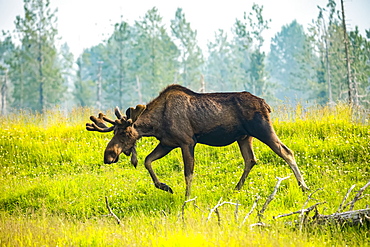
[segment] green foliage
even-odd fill
[[[253,4],[252,11],[247,15],[245,11],[243,20],[236,20],[235,27],[236,27],[235,32],[240,43],[245,50],[248,50],[250,63],[248,68],[245,72],[249,75],[249,79],[248,83],[245,83],[245,88],[255,94],[259,96],[267,97],[271,95],[269,91],[269,84],[267,80],[268,75],[265,66],[265,53],[261,50],[264,40],[262,35],[263,31],[269,28],[269,23],[272,20],[265,20],[262,14],[263,6],[259,6],[258,4]]]
[[[243,41],[235,37],[230,41],[227,34],[224,30],[219,30],[215,35],[214,41],[208,42],[208,58],[206,63],[205,80],[207,83],[207,90],[212,91],[240,91],[245,90],[245,82],[249,80],[246,72],[250,66],[250,62],[248,52],[242,45]]]
[[[74,102],[75,102],[77,106],[85,107],[94,105],[95,93],[93,90],[96,83],[95,83],[91,80],[87,80],[82,78],[82,75],[84,71],[84,69],[82,65],[82,58],[80,57],[77,62],[78,69],[77,70],[77,76],[75,77],[73,94]]]
[[[112,34],[107,41],[85,50],[79,59],[79,69],[78,73],[80,78],[76,82],[76,88],[80,89],[84,88],[86,91],[80,91],[76,96],[81,105],[85,104],[90,105],[92,101],[96,100],[96,86],[91,83],[98,80],[98,75],[101,71],[103,94],[102,106],[120,105],[126,107],[129,105],[147,102],[154,97],[156,92],[160,91],[167,85],[176,81],[178,70],[178,65],[179,49],[168,34],[158,10],[154,7],[148,11],[142,19],[138,21],[132,26],[125,22],[117,23]],[[195,66],[192,61],[188,66]]]
[[[171,21],[171,27],[172,33],[178,42],[179,43],[178,47],[180,51],[181,55],[180,70],[180,78],[177,79],[179,83],[185,86],[196,89],[201,87],[199,82],[201,75],[201,66],[204,64],[202,52],[200,48],[197,44],[197,32],[192,30],[190,23],[186,21],[185,15],[180,7],[178,8],[175,15],[175,19]]]
[[[309,29],[309,35],[311,44],[310,49],[314,49],[317,53],[317,58],[310,61],[315,61],[312,67],[316,72],[317,79],[310,83],[312,96],[317,99],[317,102],[322,103],[344,101],[348,101],[348,83],[342,78],[346,78],[347,74],[346,60],[344,47],[343,34],[343,29],[340,16],[335,1],[329,0],[325,8],[318,6],[319,10],[319,14],[317,18]],[[369,39],[360,34],[355,26],[355,30],[348,33],[349,39],[349,49],[351,69],[351,79],[358,89],[359,102],[363,105],[368,105],[369,69],[368,61],[369,59]],[[310,62],[307,58],[305,61]]]
[[[231,60],[230,45],[228,41],[227,33],[223,30],[220,29],[215,35],[215,42],[208,42],[208,52],[209,54],[206,66],[207,66],[205,77],[205,81],[211,81],[216,82],[208,86],[211,90],[219,91],[223,91],[226,87],[231,88],[228,84],[231,73],[230,72]]]
[[[328,214],[336,211],[348,188],[355,184],[358,189],[368,182],[370,175],[370,156],[368,115],[358,121],[354,118],[359,112],[344,106],[304,109],[299,106],[295,110],[286,106],[277,109],[273,115],[275,129],[282,141],[294,151],[299,166],[311,191],[307,193],[301,192],[287,164],[262,143],[255,141],[254,146],[258,163],[252,170],[242,190],[238,193],[234,188],[243,170],[243,161],[236,144],[219,148],[200,145],[196,147],[195,173],[192,193],[200,210],[188,203],[184,210],[184,222],[181,215],[185,189],[181,153],[178,149],[153,164],[158,177],[173,188],[175,194],[170,194],[155,188],[148,173],[142,164],[146,155],[156,146],[157,140],[150,138],[141,139],[137,145],[139,165],[136,169],[132,167],[128,158],[122,155],[119,163],[112,165],[103,165],[103,150],[112,135],[85,131],[84,125],[90,115],[95,114],[91,109],[79,108],[68,114],[60,110],[47,111],[43,114],[32,114],[23,111],[0,119],[0,191],[0,245],[37,246],[45,245],[120,246],[147,245],[156,246],[213,246],[268,245],[310,246],[367,245],[368,230],[359,228],[320,227],[304,228],[301,232],[283,222],[295,220],[296,216],[273,221],[272,216],[301,209],[309,193],[321,187],[314,197],[327,203],[319,207],[319,213]],[[261,208],[266,197],[270,194],[276,183],[275,177],[284,177],[288,175],[292,176],[283,182],[276,197],[269,206],[262,220],[271,226],[265,229],[249,228],[249,225],[258,221],[256,210],[242,226],[241,221],[250,209],[257,193],[262,197],[257,208]],[[219,225],[215,216],[206,221],[210,209],[222,198],[226,201],[239,202],[238,221],[234,217],[235,206],[226,205],[219,209],[221,221]],[[112,209],[122,220],[122,227],[116,227],[113,218],[101,217],[107,214],[104,196],[108,197]],[[356,209],[365,208],[370,200],[366,197],[356,203]]]
[[[349,33],[349,41],[351,45],[351,53],[352,55],[351,66],[354,83],[356,83],[358,90],[359,100],[361,104],[366,106],[370,106],[370,97],[369,93],[370,89],[370,82],[369,78],[370,72],[370,62],[369,64],[370,56],[370,37],[364,37],[360,34],[357,25],[355,29]]]
[[[311,64],[314,56],[312,50],[308,49],[305,49],[307,38],[302,25],[301,25],[295,20],[289,24],[282,27],[281,31],[276,34],[272,39],[270,47],[270,52],[268,56],[268,62],[267,67],[271,77],[271,79],[277,86],[275,93],[275,96],[281,100],[285,100],[287,98],[297,98],[300,100],[307,100],[311,97],[307,92],[310,87],[310,83],[314,78],[311,77],[313,68]]]
[[[129,92],[133,89],[129,82],[135,80],[130,72],[130,63],[132,60],[132,55],[130,50],[132,46],[133,39],[129,39],[133,31],[127,22],[115,23],[114,31],[112,35],[109,39],[106,45],[106,50],[107,54],[104,58],[104,62],[108,65],[104,65],[104,70],[110,72],[104,74],[104,80],[108,83],[104,84],[104,88],[106,93],[106,100],[110,100],[106,104],[114,104],[120,107],[123,107],[125,102],[129,101],[130,96]]]
[[[97,106],[102,110],[117,105],[122,108],[148,102],[160,91],[169,84],[178,83],[197,91],[249,91],[273,102],[277,99],[292,102],[298,100],[316,104],[338,103],[348,100],[348,85],[343,80],[346,76],[346,68],[341,17],[334,0],[328,0],[325,7],[318,6],[318,15],[305,34],[302,26],[295,21],[284,27],[273,37],[269,53],[262,50],[264,42],[263,34],[269,27],[271,21],[264,16],[263,5],[253,4],[250,12],[244,12],[242,18],[236,20],[229,36],[225,30],[219,30],[215,34],[214,40],[209,41],[207,57],[204,57],[197,40],[197,32],[186,18],[183,10],[178,8],[173,19],[166,26],[158,9],[154,7],[148,10],[143,17],[131,24],[123,21],[114,24],[108,37],[100,43],[86,49],[75,61],[66,43],[57,50],[56,43],[58,36],[56,10],[51,9],[50,0],[24,0],[24,15],[15,18],[16,30],[4,32],[0,39],[0,81],[2,101],[1,111],[6,112],[13,108],[41,111],[56,105],[62,105],[70,109],[74,106]],[[354,30],[348,33],[352,80],[352,87],[357,88],[359,103],[366,107],[370,103],[369,64],[369,30],[365,38],[356,26]],[[204,85],[202,80],[204,74]]]
[[[140,76],[140,82],[147,83],[143,90],[143,94],[150,98],[153,98],[157,92],[162,90],[167,85],[175,81],[175,78],[177,70],[177,59],[180,52],[174,42],[168,34],[158,10],[154,7],[146,13],[142,20],[135,22],[135,28],[137,31],[137,45],[134,46],[134,50],[135,54],[141,54],[135,58],[134,63],[137,67],[137,71]]]
[[[55,44],[57,33],[55,11],[51,11],[49,0],[24,0],[24,17],[17,16],[16,21],[16,31],[22,44],[14,52],[14,57],[9,63],[10,66],[9,71],[10,78],[14,87],[12,107],[25,108],[41,111],[52,105],[62,102],[63,97],[66,87],[62,77],[62,65],[58,59],[58,53]]]

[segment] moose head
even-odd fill
[[[136,142],[139,138],[139,135],[134,126],[135,122],[144,111],[147,107],[144,105],[137,105],[136,108],[131,107],[126,110],[126,115],[122,115],[118,107],[115,108],[115,114],[117,118],[116,120],[112,120],[106,117],[103,113],[99,113],[98,117],[92,116],[90,118],[93,123],[86,123],[86,129],[90,131],[107,132],[114,131],[114,136],[108,144],[105,150],[104,155],[104,163],[107,164],[115,163],[118,161],[120,153],[123,153],[128,156],[131,155],[131,163],[136,167],[138,162],[136,152]],[[105,122],[112,124],[109,128],[105,123]]]

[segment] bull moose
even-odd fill
[[[86,129],[90,131],[107,132],[113,131],[114,135],[106,147],[104,155],[104,163],[109,164],[117,162],[121,153],[131,157],[132,164],[136,167],[137,163],[136,152],[136,141],[142,137],[148,137],[152,136],[158,139],[159,143],[155,148],[145,159],[145,165],[156,187],[167,192],[173,193],[172,189],[165,183],[161,183],[152,168],[152,162],[165,156],[173,149],[180,147],[182,153],[186,186],[186,198],[190,197],[194,166],[194,149],[197,143],[213,146],[225,146],[237,142],[246,166],[235,189],[240,190],[252,168],[256,163],[252,145],[253,138],[257,138],[268,146],[288,163],[294,174],[302,190],[308,189],[297,165],[292,151],[279,140],[273,128],[270,117],[271,110],[268,104],[262,99],[247,92],[215,93],[197,93],[179,85],[170,85],[159,94],[156,98],[146,105],[138,105],[134,108],[128,108],[124,116],[116,106],[115,113],[117,120],[113,121],[100,112],[98,117],[91,116],[92,123],[86,123]],[[112,124],[109,128],[104,122]]]

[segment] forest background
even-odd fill
[[[265,42],[263,34],[270,28],[272,20],[264,14],[264,5],[255,4],[240,18],[235,18],[235,23],[229,30],[219,29],[215,34],[213,40],[209,41],[205,50],[201,48],[198,42],[198,34],[186,17],[186,13],[181,8],[177,9],[169,23],[164,23],[159,8],[153,7],[131,25],[125,21],[112,24],[112,29],[100,43],[85,49],[78,57],[74,57],[67,43],[59,45],[57,9],[53,8],[48,0],[24,0],[24,15],[15,17],[15,30],[3,30],[0,40],[1,113],[11,112],[15,109],[27,109],[40,112],[57,105],[69,109],[76,106],[92,106],[103,110],[117,106],[125,108],[140,103],[146,103],[168,84],[178,83],[197,91],[207,92],[224,91],[249,91],[264,98],[273,106],[285,101],[291,104],[298,102],[310,105],[344,102],[351,102],[368,108],[370,101],[370,42],[370,30],[360,30],[357,26],[351,31],[343,31],[343,14],[339,1],[329,0],[325,6],[319,6],[310,26],[306,29],[295,20],[284,26],[272,38],[269,51],[263,49]],[[346,54],[346,42],[349,46]]]
[[[24,0],[24,14],[15,17],[15,30],[3,30],[0,39],[0,101],[1,105],[0,134],[0,245],[11,246],[205,246],[369,246],[368,225],[353,227],[345,223],[336,225],[312,225],[313,210],[307,222],[296,213],[300,225],[293,224],[294,217],[276,220],[275,216],[298,210],[315,203],[321,205],[316,212],[326,215],[348,209],[345,199],[351,200],[358,189],[369,182],[369,121],[370,31],[354,27],[345,32],[340,2],[331,0],[317,8],[317,14],[308,28],[293,20],[273,36],[269,49],[265,49],[266,41],[264,33],[268,31],[273,21],[266,13],[263,5],[254,4],[227,29],[220,29],[204,48],[198,42],[199,35],[182,8],[177,9],[169,22],[164,21],[159,8],[150,8],[134,22],[121,21],[112,25],[112,29],[107,31],[102,41],[85,49],[75,57],[68,44],[60,44],[61,38],[58,29],[58,12],[48,0]],[[115,105],[124,108],[151,101],[167,84],[178,83],[197,91],[207,92],[247,90],[264,98],[275,108],[272,117],[277,134],[295,153],[296,160],[311,191],[303,194],[292,177],[285,180],[265,214],[261,217],[262,202],[271,194],[276,182],[275,177],[286,177],[292,170],[265,145],[256,140],[255,147],[259,165],[254,168],[243,190],[239,192],[234,191],[234,185],[245,165],[237,144],[219,148],[196,146],[196,175],[194,181],[194,206],[184,204],[184,183],[181,152],[177,149],[154,165],[158,176],[174,188],[174,195],[156,189],[143,164],[133,169],[129,159],[122,158],[119,163],[107,166],[103,165],[103,150],[111,136],[85,131],[85,124],[91,114],[108,109],[108,116]],[[153,137],[138,141],[138,158],[140,165],[157,143]],[[122,219],[121,225],[117,225],[113,218],[106,217],[108,200],[112,210]],[[223,200],[240,206],[226,205],[211,217],[210,210]],[[353,209],[368,208],[369,198],[366,193]],[[261,221],[268,227],[252,228]]]

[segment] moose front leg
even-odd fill
[[[194,166],[194,152],[195,144],[188,144],[190,145],[185,145],[181,147],[184,165],[184,172],[186,185],[186,189],[185,198],[188,199],[190,198],[191,190],[191,185],[193,176]]]
[[[245,180],[253,167],[256,163],[256,159],[253,150],[252,145],[253,137],[249,136],[246,136],[241,138],[237,141],[244,160],[245,166],[243,173],[235,189],[240,190],[244,184]]]
[[[145,166],[147,170],[148,170],[153,181],[155,185],[155,187],[173,194],[173,191],[169,186],[164,183],[161,183],[154,172],[151,165],[152,162],[161,158],[168,154],[173,149],[172,147],[164,146],[160,143],[159,143],[155,149],[146,157],[145,162]]]

